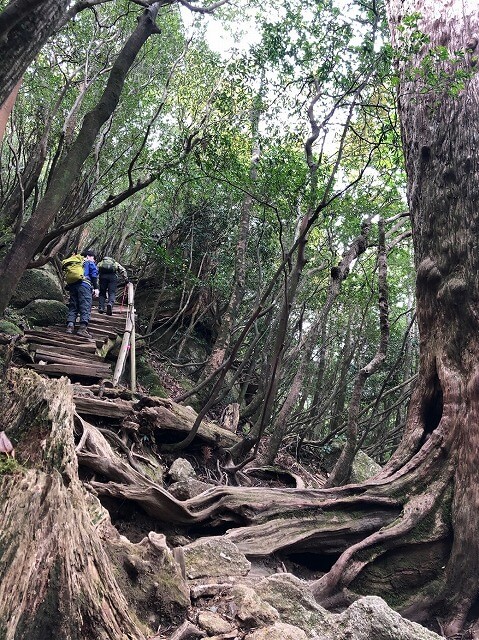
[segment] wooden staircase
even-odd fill
[[[126,325],[127,309],[117,305],[112,316],[101,314],[94,308],[92,312],[88,330],[93,338],[89,339],[66,333],[66,326],[56,326],[46,327],[40,330],[25,330],[25,336],[29,344],[34,363],[26,365],[39,373],[43,373],[51,377],[67,376],[74,382],[83,382],[102,379],[111,379],[113,373],[111,364],[105,361],[105,357],[117,341],[121,341]]]

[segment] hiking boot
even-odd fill
[[[77,336],[83,337],[86,338],[92,338],[92,336],[87,330],[86,326],[81,326],[79,330],[77,332]]]
[[[104,308],[101,307],[101,309],[99,306],[98,311],[101,315],[102,314],[104,313]]]
[[[72,324],[68,324],[66,328],[66,333],[72,334],[74,329],[74,325]]]
[[[112,314],[112,305],[113,304],[109,303],[107,305],[107,310],[106,312],[108,316],[111,316]]]

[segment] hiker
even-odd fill
[[[80,318],[80,325],[76,335],[87,338],[92,337],[87,329],[91,313],[93,295],[98,296],[99,292],[98,287],[98,270],[95,260],[95,253],[90,248],[80,254],[76,254],[67,259],[62,262],[62,268],[67,284],[67,289],[70,295],[67,319],[67,333],[73,333],[78,314]]]
[[[98,309],[99,313],[105,313],[105,303],[107,300],[106,309],[106,314],[112,316],[119,276],[123,278],[124,284],[128,283],[128,278],[126,269],[111,257],[106,256],[98,263],[99,277],[99,304]]]

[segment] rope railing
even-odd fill
[[[136,349],[135,326],[134,285],[128,281],[127,288],[128,302],[125,328],[119,353],[112,380],[113,386],[117,386],[120,378],[124,371],[126,359],[130,350],[130,384],[132,393],[136,392]]]

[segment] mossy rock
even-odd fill
[[[52,300],[62,302],[64,298],[61,286],[57,278],[46,268],[40,269],[32,269],[25,271],[17,286],[14,294],[10,302],[11,306],[18,308],[22,308],[31,302],[37,300]]]
[[[353,461],[349,483],[361,483],[377,474],[381,470],[381,466],[361,450],[357,452],[357,453]],[[330,451],[323,453],[321,461],[324,469],[327,473],[331,473],[336,463],[340,456],[342,448],[338,447],[335,447]]]
[[[350,483],[360,483],[372,477],[381,471],[381,466],[361,450],[356,454],[353,464],[350,479]]]
[[[23,332],[22,331],[18,326],[13,323],[6,320],[1,320],[0,318],[0,333],[3,333],[9,335],[15,335],[20,334]]]
[[[66,322],[67,310],[65,303],[55,300],[45,299],[41,299],[30,302],[22,311],[28,321],[31,325],[42,326],[47,326],[57,324],[62,324]]]

